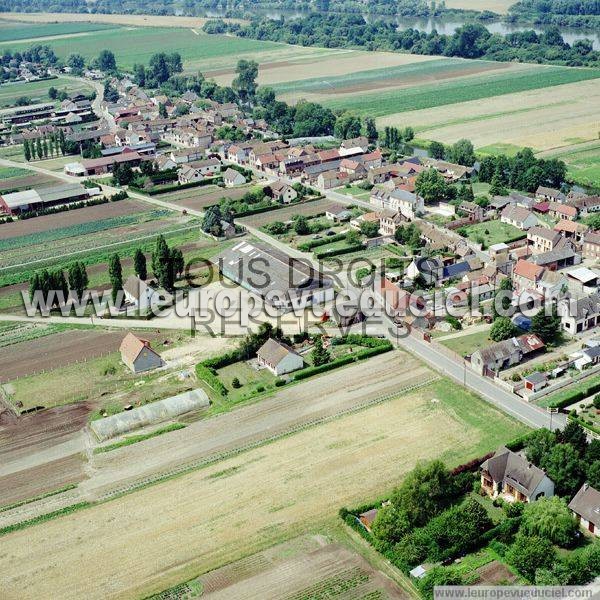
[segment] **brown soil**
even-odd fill
[[[509,571],[509,569],[502,563],[498,561],[494,561],[478,569],[477,572],[480,578],[476,585],[497,585],[503,583],[514,583],[517,579],[515,575]]]
[[[4,193],[10,190],[23,190],[27,188],[53,183],[59,183],[59,180],[56,179],[47,175],[39,174],[35,174],[31,175],[27,175],[0,180],[0,193]]]
[[[117,350],[125,334],[124,331],[109,332],[94,330],[72,330],[8,346],[0,349],[0,362],[2,369],[0,376],[0,382],[6,382],[32,374],[54,369],[74,363],[108,354]],[[41,398],[39,403],[42,407],[45,403]]]
[[[27,235],[84,223],[143,212],[147,211],[147,205],[138,201],[129,199],[121,201],[82,208],[33,218],[0,225],[0,240],[18,236]]]

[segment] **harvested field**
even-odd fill
[[[586,81],[555,86],[550,91],[533,90],[422,110],[410,110],[378,119],[378,126],[411,124],[418,132],[419,137],[438,140],[448,144],[465,137],[471,139],[476,147],[485,147],[499,142],[545,150],[596,139],[600,123],[597,107],[600,102],[600,81],[595,79]]]
[[[445,4],[448,9],[456,9],[482,11],[487,10],[500,14],[506,14],[510,6],[514,4],[514,0],[447,0]]]
[[[100,205],[86,207],[65,212],[42,216],[30,219],[15,221],[11,223],[6,223],[0,226],[0,240],[53,230],[94,221],[139,213],[147,211],[148,205],[142,202],[131,199],[127,199],[117,202],[112,202]]]
[[[279,545],[211,572],[188,584],[188,588],[199,585],[203,591],[202,596],[212,600],[223,600],[242,597],[246,600],[301,600],[307,598],[328,597],[358,598],[373,597],[398,600],[409,596],[379,571],[374,570],[364,558],[338,544],[332,543],[322,536],[304,536]]]
[[[60,488],[71,483],[79,482],[84,478],[82,457],[78,454],[84,449],[80,430],[86,425],[90,408],[85,402],[21,416],[17,421],[9,412],[0,413],[0,506],[40,495]]]
[[[275,221],[286,221],[291,220],[293,216],[297,215],[312,216],[324,213],[331,207],[338,203],[326,199],[316,200],[317,201],[306,202],[271,211],[264,212],[239,219],[240,223],[249,225],[253,227],[260,227]]]
[[[489,451],[524,431],[524,427],[445,380],[412,393],[311,428],[190,473],[89,508],[3,537],[2,588],[8,597],[114,598],[137,597],[155,593],[303,533],[319,531],[337,520],[338,507],[368,501],[390,490],[417,461],[440,456],[452,465]],[[132,553],[130,548],[144,548],[143,553]],[[379,381],[369,375],[362,383]],[[143,460],[156,455],[148,450]],[[357,473],[368,473],[369,477],[357,477]],[[393,365],[388,373],[399,372]],[[165,436],[177,436],[181,430]]]
[[[5,383],[21,377],[52,370],[67,365],[106,355],[117,350],[125,334],[123,331],[107,331],[90,329],[62,332],[40,339],[14,344],[0,349],[0,363],[2,367],[0,374],[0,383]],[[44,406],[44,400],[40,397],[39,404]]]
[[[86,13],[9,13],[2,13],[2,20],[21,21],[36,23],[74,22],[85,23],[104,23],[122,25],[165,27],[196,27],[201,28],[207,20],[203,18],[191,17],[147,15],[112,14]],[[232,19],[226,21],[237,21]]]

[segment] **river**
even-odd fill
[[[429,33],[435,29],[441,34],[451,34],[467,22],[474,22],[458,19],[454,17],[446,19],[434,18],[420,19],[416,18],[369,15],[364,15],[367,21],[376,19],[395,20],[400,30],[411,28]],[[600,30],[590,30],[573,28],[559,27],[563,38],[569,45],[578,40],[585,39],[592,40],[594,50],[600,50]],[[541,33],[549,27],[537,26],[517,25],[498,21],[482,21],[481,24],[487,28],[490,32],[504,35],[511,33],[533,29],[537,34]],[[252,14],[278,20],[281,16],[287,19],[300,18],[310,13],[295,10],[273,9],[253,9]],[[206,11],[206,17],[223,17],[226,13],[219,11]]]

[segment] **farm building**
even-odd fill
[[[123,362],[130,370],[136,374],[154,369],[163,366],[163,361],[159,354],[152,349],[148,341],[139,338],[130,332],[126,335],[121,344],[120,349],[121,357]]]
[[[132,167],[139,166],[140,162],[146,158],[136,152],[125,152],[115,156],[109,156],[93,159],[84,159],[81,163],[85,171],[86,175],[92,175],[105,174],[111,172],[115,164],[128,164]]]
[[[0,196],[0,212],[6,214],[12,214],[43,209],[64,204],[86,200],[92,195],[99,192],[98,188],[85,188],[82,184],[75,183],[73,184],[63,184],[34,189],[6,194]]]
[[[486,347],[475,351],[471,357],[471,364],[474,369],[481,374],[495,372],[509,367],[522,361],[524,357],[532,354],[543,349],[544,345],[543,341],[535,334],[526,334],[521,336],[498,342]]]
[[[259,365],[266,368],[277,376],[287,374],[302,368],[304,364],[302,357],[291,348],[285,344],[270,337],[261,347],[257,352],[257,357]]]
[[[266,244],[242,241],[231,248],[225,250],[211,259],[223,275],[252,293],[261,297],[270,305],[284,312],[331,300],[334,296],[333,281],[300,260],[291,258],[284,253]]]

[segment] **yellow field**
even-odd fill
[[[386,116],[377,120],[379,126],[392,125],[410,125],[418,129],[418,137],[452,143],[461,138],[469,138],[477,148],[499,142],[531,147],[537,150],[547,150],[572,144],[597,139],[600,128],[600,79],[575,83],[456,104]]]
[[[514,4],[516,0],[446,0],[445,4],[448,9],[457,9],[483,11],[487,10],[501,14],[507,13],[510,6]]]
[[[73,514],[2,537],[0,587],[4,600],[35,598],[133,598],[161,590],[305,532],[317,532],[337,519],[338,507],[366,502],[390,490],[418,460],[440,457],[454,464],[488,451],[522,433],[525,429],[488,405],[443,380],[411,394],[304,431],[211,466]]]
[[[104,23],[121,25],[167,27],[182,27],[201,28],[207,20],[203,18],[179,16],[140,15],[110,14],[70,13],[12,13],[8,12],[1,15],[2,20],[23,21],[37,23],[70,22],[81,22]],[[243,22],[236,19],[226,19],[230,21]]]

